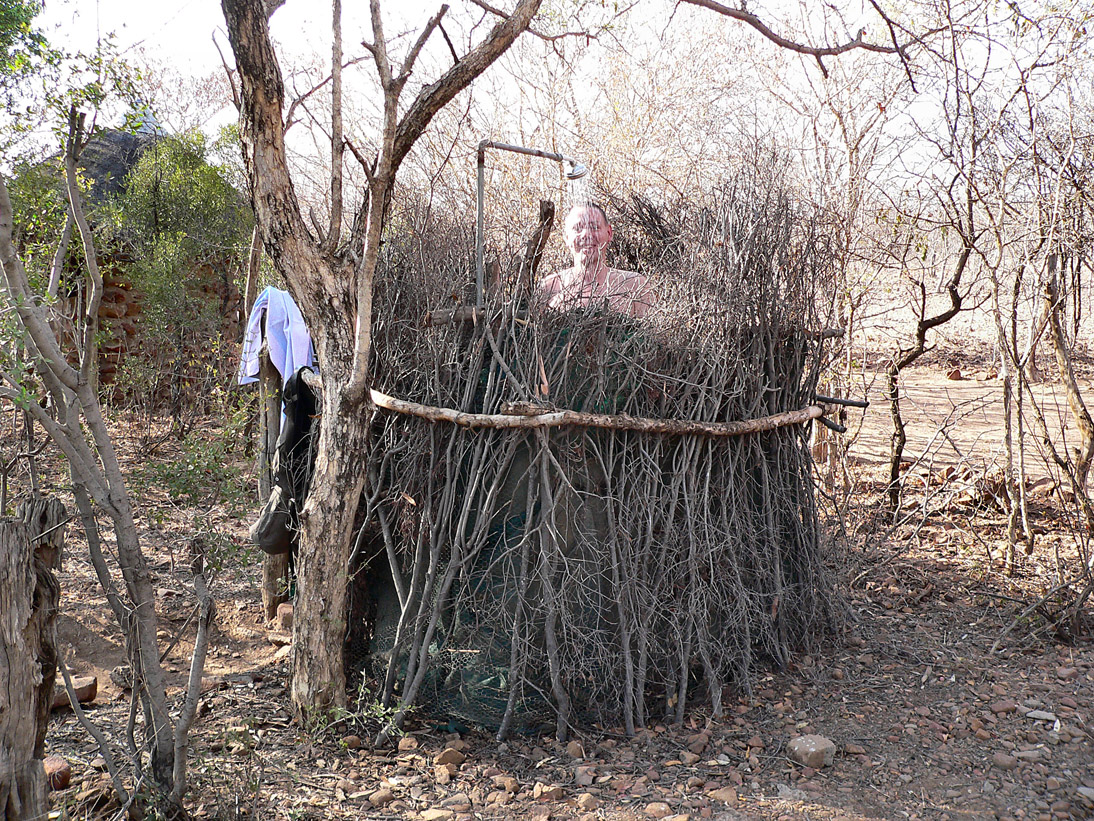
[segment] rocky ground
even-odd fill
[[[1002,515],[965,459],[958,470],[923,469],[923,495],[911,500],[904,522],[895,528],[882,510],[880,487],[867,460],[858,470],[842,521],[848,530],[832,560],[847,598],[847,629],[840,642],[816,656],[797,658],[787,670],[759,670],[751,693],[736,693],[720,720],[698,707],[682,727],[657,725],[630,739],[618,728],[589,728],[565,747],[547,736],[518,737],[500,745],[484,732],[451,733],[419,714],[395,748],[371,749],[363,742],[376,719],[366,711],[319,726],[294,721],[287,693],[288,661],[282,626],[264,624],[257,590],[258,566],[240,549],[249,511],[228,509],[222,501],[196,506],[147,491],[142,506],[143,538],[154,560],[164,642],[183,637],[166,661],[177,687],[188,666],[187,621],[194,607],[182,563],[173,562],[188,533],[216,533],[230,549],[214,585],[219,611],[199,720],[194,728],[189,808],[195,818],[319,819],[340,818],[470,819],[475,818],[637,819],[1094,818],[1094,701],[1094,646],[1087,608],[1067,632],[1043,630],[1058,596],[1030,609],[1052,586],[1076,572],[1076,546],[1058,497],[1040,494],[1032,512],[1041,535],[1032,555],[1021,555],[1015,576],[1002,572]],[[120,636],[101,601],[77,537],[72,538],[62,577],[61,640],[74,673],[96,675],[100,688],[86,711],[116,741],[124,738],[129,701],[109,672],[121,662]],[[53,806],[73,818],[112,818],[119,815],[100,750],[68,708],[53,713],[47,745],[73,770],[70,785],[53,793]]]

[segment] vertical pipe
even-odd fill
[[[482,308],[484,303],[484,218],[485,150],[489,142],[484,140],[478,145],[477,156],[476,220],[476,308]]]

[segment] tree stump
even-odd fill
[[[47,783],[43,764],[44,744],[56,668],[55,624],[59,595],[59,586],[53,573],[32,549],[25,523],[10,519],[0,519],[0,680],[6,684],[0,690],[0,821],[21,821],[46,817],[48,812]]]
[[[65,505],[57,498],[35,494],[28,499],[19,503],[16,509],[16,519],[26,524],[31,545],[36,554],[41,556],[46,566],[55,571],[61,570],[64,550],[65,530],[68,514]]]

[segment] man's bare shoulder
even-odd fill
[[[569,272],[569,269],[551,273],[543,277],[540,281],[537,289],[542,293],[549,295],[556,293],[561,290],[566,280],[566,276]]]

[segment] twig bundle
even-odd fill
[[[731,438],[584,427],[474,429],[383,411],[377,414],[361,541],[357,648],[366,647],[397,724],[411,704],[425,704],[460,720],[496,727],[499,734],[552,722],[561,738],[582,721],[624,725],[627,732],[664,717],[680,721],[689,702],[705,699],[720,714],[725,686],[747,689],[756,658],[785,661],[837,625],[839,613],[820,547],[804,424]],[[385,393],[467,413],[498,414],[529,405],[594,414],[724,423],[795,411],[811,404],[824,356],[822,337],[828,257],[817,223],[796,213],[786,193],[774,185],[721,190],[706,207],[678,212],[672,251],[653,274],[659,304],[641,321],[601,310],[550,311],[517,294],[494,294],[481,320],[420,327],[420,320],[452,287],[427,270],[394,269],[377,297],[375,386]]]

